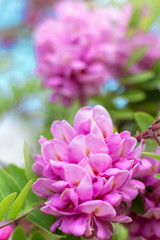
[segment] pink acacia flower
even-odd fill
[[[160,54],[160,38],[153,33],[146,33],[139,28],[132,37],[128,37],[129,24],[133,13],[132,6],[127,4],[120,9],[113,7],[90,9],[86,3],[82,1],[63,1],[55,7],[56,17],[46,19],[35,29],[35,44],[37,55],[37,60],[38,64],[37,69],[38,74],[42,77],[44,87],[49,88],[53,91],[51,99],[54,102],[60,99],[66,105],[70,105],[76,97],[83,103],[90,97],[97,94],[102,94],[102,89],[107,80],[114,79],[119,80],[127,75],[130,75],[150,70],[159,58]],[[140,61],[136,63],[127,71],[123,68],[136,51],[143,47],[146,47],[146,52]]]
[[[10,235],[11,237],[12,232],[12,228],[10,226],[6,226],[6,227],[0,229],[0,240],[5,240],[9,239]]]
[[[123,58],[122,45],[125,44],[123,40],[126,33],[131,8],[127,6],[120,10],[114,8],[98,9],[91,10],[83,1],[74,2],[64,1],[57,6],[56,9],[57,18],[48,18],[38,26],[35,32],[35,42],[38,64],[38,74],[42,77],[44,86],[53,89],[52,101],[56,101],[60,97],[65,105],[71,104],[72,100],[78,97],[81,102],[85,102],[86,99],[93,95],[101,93],[101,89],[106,80],[110,79],[113,75],[112,65],[116,66],[124,64],[125,59]],[[121,48],[119,48],[118,43],[122,43]]]
[[[151,166],[150,167],[143,177],[144,182],[146,187],[146,189],[144,197],[144,203],[145,213],[143,214],[138,214],[133,216],[133,223],[131,223],[129,228],[130,232],[130,240],[159,240],[160,238],[160,230],[159,226],[160,222],[160,180],[154,177],[155,174],[160,173],[160,161],[150,157],[146,157],[148,161],[149,161]],[[156,154],[160,154],[160,147],[158,147],[156,151]]]
[[[46,200],[40,209],[44,213],[53,215],[58,218],[51,228],[52,233],[59,226],[62,231],[67,234],[73,234],[76,236],[82,236],[89,238],[96,236],[101,240],[111,238],[113,233],[111,222],[123,222],[127,223],[131,221],[130,217],[119,214],[122,202],[124,202],[129,206],[131,202],[137,195],[139,191],[144,192],[144,184],[133,177],[142,161],[139,158],[140,152],[140,148],[135,148],[136,143],[136,139],[130,136],[129,132],[125,131],[121,133],[113,133],[112,121],[108,112],[102,106],[95,106],[94,108],[90,107],[85,107],[79,110],[76,115],[74,120],[73,127],[65,121],[57,121],[53,122],[51,129],[54,139],[48,140],[42,137],[40,138],[41,150],[41,155],[36,155],[33,170],[41,176],[33,185],[33,191]]]

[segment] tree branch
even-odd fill
[[[34,208],[20,216],[21,217],[15,218],[17,219],[10,220],[2,225],[0,225],[0,229],[9,225],[13,223],[15,223],[22,219],[37,209],[44,203],[42,202],[38,204],[34,207]]]

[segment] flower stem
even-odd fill
[[[7,221],[7,222],[2,225],[0,225],[0,229],[9,225],[13,223],[15,223],[24,218],[31,213],[37,209],[42,205],[42,201],[41,203],[37,204],[34,208],[20,216],[15,219]]]

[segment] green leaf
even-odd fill
[[[144,204],[144,200],[141,196],[137,196],[139,197],[136,197],[136,199],[132,201],[132,205],[130,209],[135,213],[144,214],[145,212]]]
[[[140,128],[141,131],[144,131],[145,129],[145,127],[150,127],[148,126],[152,125],[155,120],[150,114],[143,112],[136,112],[135,115],[135,119],[137,123],[139,128]]]
[[[114,231],[113,229],[113,235],[112,240],[120,240],[121,238],[121,236],[123,236],[123,240],[128,240],[128,228],[119,223],[114,223],[112,224],[113,226]]]
[[[77,236],[71,235],[67,235],[66,240],[78,240],[80,238],[75,237]]]
[[[158,155],[154,153],[146,152],[142,152],[143,154],[158,160],[160,160],[160,155]]]
[[[19,225],[15,230],[12,237],[12,240],[27,240],[27,239],[23,230]]]
[[[126,85],[134,84],[138,84],[146,82],[153,78],[155,76],[154,72],[148,71],[149,72],[144,72],[139,74],[133,75],[122,79],[121,82],[123,84],[128,84]]]
[[[125,91],[125,92],[118,96],[118,97],[122,97],[127,99],[128,100],[130,101],[128,102],[139,102],[145,99],[146,97],[145,91],[144,93],[143,91],[136,89],[132,89]]]
[[[30,150],[27,143],[25,142],[24,141],[24,145],[23,149],[24,151],[25,167],[26,173],[28,180],[33,179],[31,180],[36,181],[37,179],[37,175],[33,172],[32,167],[34,163],[34,162],[33,158],[30,152]]]
[[[16,183],[20,186],[21,190],[22,190],[27,183],[28,181],[25,170],[22,168],[15,166],[17,165],[11,164],[7,167],[7,171],[9,171],[15,179]],[[27,200],[30,205],[32,205],[40,201],[40,198],[36,195],[33,193],[32,189],[30,189],[27,197]]]
[[[25,186],[22,191],[21,191],[19,195],[16,199],[12,205],[12,206],[9,213],[9,218],[11,219],[15,219],[20,211],[26,199],[28,193],[32,184],[32,180],[30,180]]]
[[[112,117],[113,118],[122,120],[126,120],[133,119],[133,115],[134,116],[132,111],[128,109],[124,109],[118,110],[108,109],[109,112]]]
[[[32,235],[30,239],[31,240],[45,240],[45,238],[39,233],[41,232],[35,231]]]
[[[6,171],[7,170],[1,169],[0,170],[0,183],[1,189],[4,194],[4,196],[6,196],[14,192],[17,192],[19,195],[20,191],[20,188],[16,182],[13,176]]]
[[[7,196],[4,200],[0,202],[0,221],[2,221],[11,204],[15,198],[17,194],[16,192],[14,193],[13,193]]]
[[[6,170],[13,176],[16,182],[19,186],[21,190],[22,190],[27,183],[28,181],[26,174],[24,169],[17,166],[13,164],[10,164],[7,168]]]
[[[125,67],[127,69],[128,69],[134,64],[140,60],[142,59],[146,52],[147,48],[146,46],[144,47],[143,47],[134,52],[130,59],[128,61]]]
[[[160,174],[155,174],[154,177],[160,179]]]
[[[27,216],[27,219],[39,227],[45,230],[51,234],[50,229],[52,225],[57,219],[57,218],[52,215],[44,214],[39,210],[41,209],[36,209],[36,210]],[[66,238],[66,234],[63,233],[59,230],[56,230],[54,233],[55,237],[56,235],[62,237]]]

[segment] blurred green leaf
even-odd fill
[[[44,214],[39,210],[41,209],[36,209],[36,210],[27,216],[27,219],[39,227],[45,230],[51,234],[50,229],[53,224],[57,219],[57,218],[52,215]],[[56,230],[53,236],[55,235],[60,236],[65,238],[66,236],[65,234],[58,230]]]
[[[130,85],[131,84],[138,84],[146,82],[153,78],[155,75],[155,73],[151,71],[149,72],[150,71],[146,72],[145,72],[137,74],[121,79],[121,83],[124,84]]]
[[[37,175],[33,172],[32,167],[34,163],[34,162],[31,152],[30,154],[30,150],[27,143],[25,141],[24,143],[23,149],[24,151],[25,167],[25,169],[28,180],[33,179],[31,180],[36,181],[37,179]]]
[[[155,174],[154,176],[155,178],[160,179],[160,174]]]
[[[17,184],[20,186],[21,190],[22,190],[27,183],[28,181],[25,170],[24,169],[17,166],[13,164],[10,164],[7,168],[6,170],[13,176]],[[34,205],[40,201],[40,198],[34,193],[33,193],[32,189],[30,189],[27,197],[26,202],[27,200],[29,205],[30,204],[32,206],[34,202]]]
[[[131,28],[135,28],[133,29],[137,28],[139,23],[141,14],[140,9],[141,8],[135,8],[131,18],[130,20],[129,27]]]
[[[75,237],[77,236],[71,235],[67,235],[66,240],[78,240],[80,238]]]
[[[145,213],[144,203],[144,199],[140,196],[136,197],[132,202],[132,205],[130,209],[130,210],[134,212],[134,213],[143,214]]]
[[[151,157],[155,159],[160,160],[160,155],[158,155],[154,153],[147,152],[143,152],[141,153],[147,156]]]
[[[123,240],[128,240],[128,231],[127,227],[126,227],[119,223],[113,223],[113,230],[114,228],[113,233],[113,235],[112,240],[118,240],[122,239],[122,235],[123,236]]]
[[[16,192],[14,193],[13,193],[7,196],[4,200],[0,202],[0,221],[2,221],[11,204],[15,198],[17,194]]]
[[[0,169],[0,182],[1,190],[4,194],[6,196],[14,192],[17,192],[19,195],[20,191],[20,188],[16,182],[14,178],[14,177],[11,176],[11,174],[9,174],[6,170],[2,169]]]
[[[27,237],[26,237],[24,232],[22,228],[19,226],[18,225],[14,232],[12,238],[12,240],[27,240]]]
[[[41,232],[35,231],[32,235],[30,239],[31,240],[45,240],[45,238],[39,233]]]
[[[134,52],[132,56],[130,58],[125,66],[126,69],[129,69],[132,65],[136,63],[143,58],[146,52],[147,48],[148,47],[143,47]]]
[[[146,97],[145,91],[144,93],[143,91],[136,89],[131,89],[127,90],[116,98],[121,97],[126,98],[126,99],[130,101],[128,102],[139,102],[145,99]]]
[[[141,131],[144,131],[145,129],[145,127],[150,127],[148,126],[152,125],[155,120],[150,114],[143,112],[138,112],[134,114],[135,118],[135,119],[137,123],[139,128],[140,128]]]
[[[133,113],[131,110],[127,109],[122,109],[118,110],[112,109],[107,109],[112,117],[113,119],[128,120],[133,119],[134,114]]]
[[[28,193],[32,184],[32,180],[30,180],[25,186],[22,191],[21,191],[19,195],[14,202],[11,207],[9,214],[9,218],[11,219],[15,219],[20,211],[26,199]]]

